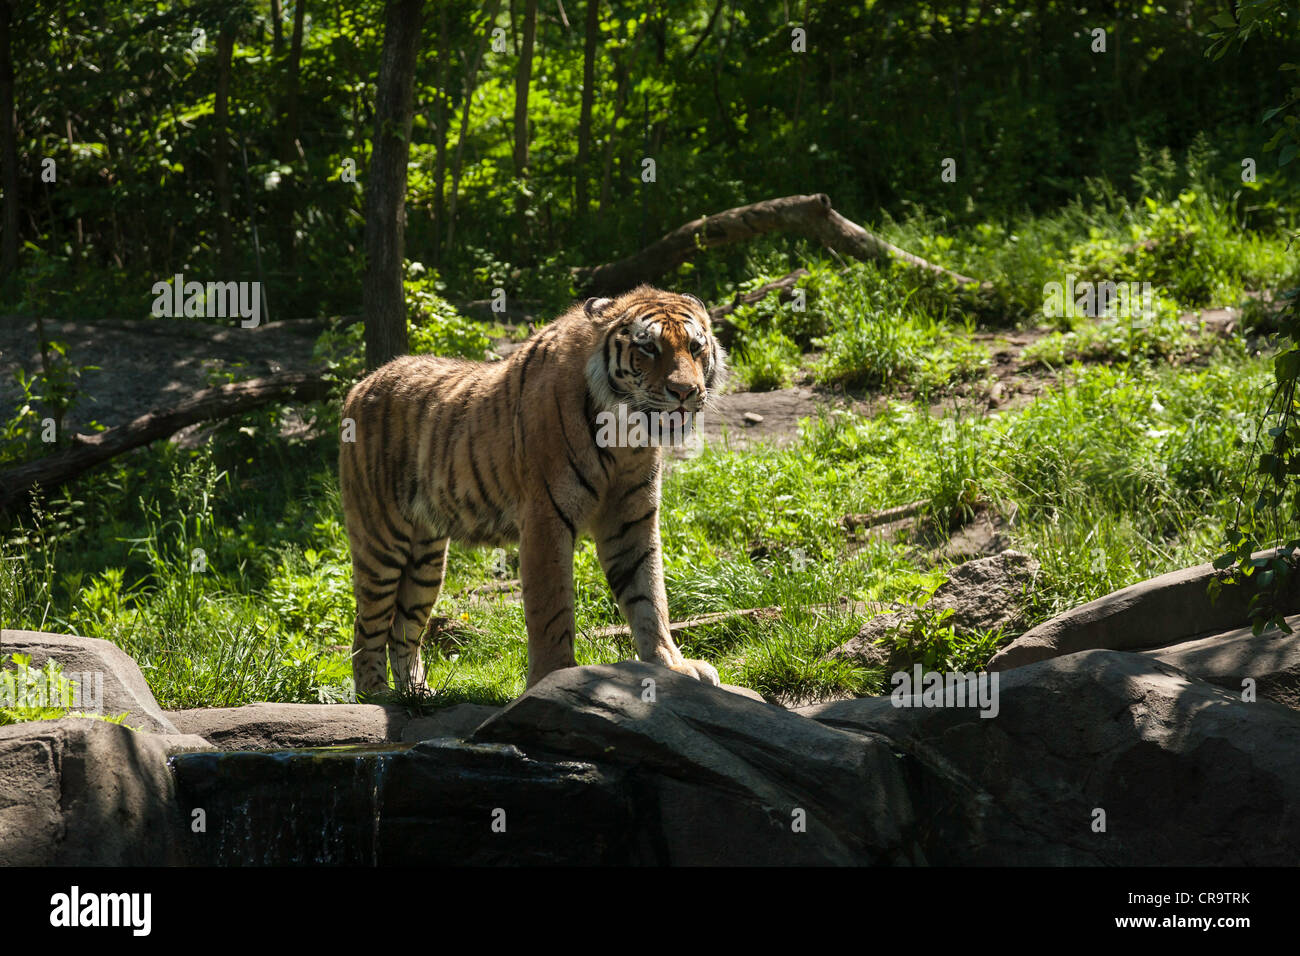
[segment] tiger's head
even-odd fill
[[[643,285],[619,297],[587,299],[584,310],[588,318],[602,327],[604,334],[585,367],[590,393],[598,406],[611,411],[622,403],[634,411],[696,414],[704,409],[722,383],[726,373],[725,352],[713,335],[707,307],[695,296],[671,293]]]

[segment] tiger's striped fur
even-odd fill
[[[385,648],[398,687],[423,686],[420,638],[444,577],[448,543],[499,544],[517,540],[529,652],[528,687],[556,669],[574,666],[573,553],[578,534],[591,534],[609,585],[630,627],[639,655],[717,685],[719,676],[710,664],[683,658],[670,634],[658,525],[662,457],[660,447],[604,447],[598,440],[597,417],[600,412],[699,412],[720,384],[726,356],[713,335],[707,311],[698,299],[642,286],[615,299],[588,299],[533,335],[505,361],[487,363],[427,356],[400,357],[372,373],[349,391],[342,415],[355,423],[355,440],[340,445],[340,486],[353,563],[355,599],[353,670],[357,692],[374,692],[386,688]]]

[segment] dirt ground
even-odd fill
[[[46,336],[66,346],[69,361],[75,366],[98,366],[84,373],[81,383],[83,395],[69,412],[66,424],[79,432],[92,420],[109,427],[125,423],[153,408],[169,406],[198,390],[233,379],[258,377],[277,371],[300,371],[312,368],[312,346],[322,326],[314,321],[281,321],[246,330],[235,324],[226,330],[193,321],[166,319],[80,322],[45,320]],[[14,375],[20,368],[31,374],[41,370],[41,360],[35,320],[4,316],[0,320],[0,415],[13,415],[23,395]]]
[[[187,320],[155,319],[148,320],[78,321],[45,320],[47,337],[65,344],[71,364],[97,366],[82,377],[83,395],[68,415],[67,425],[83,431],[91,420],[110,427],[124,423],[151,409],[167,406],[200,389],[234,379],[257,377],[278,371],[303,371],[313,368],[312,345],[324,326],[318,320],[287,320],[245,330],[234,323],[229,329]],[[818,408],[844,408],[868,415],[885,399],[844,395],[803,384],[769,392],[731,392],[720,395],[699,422],[703,439],[739,449],[760,441],[784,446],[796,438],[800,419],[817,415]],[[1044,329],[976,335],[990,347],[992,362],[986,380],[963,387],[932,407],[936,413],[961,405],[994,411],[1024,407],[1058,377],[1044,370],[1023,367],[1019,357],[1023,348],[1046,333]],[[0,414],[13,415],[22,395],[14,375],[21,368],[31,375],[41,368],[35,320],[0,316]],[[1207,332],[1229,332],[1236,314],[1233,310],[1210,310],[1200,314]],[[190,429],[182,440],[194,441],[196,429]]]

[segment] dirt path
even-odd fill
[[[313,320],[270,323],[253,329],[227,328],[191,321],[168,319],[81,322],[45,320],[46,336],[66,346],[68,359],[75,366],[98,366],[97,370],[85,372],[81,381],[84,396],[73,405],[65,424],[80,431],[92,420],[109,427],[127,422],[151,409],[170,405],[201,389],[233,379],[259,377],[275,371],[303,371],[314,367],[310,355],[321,325]],[[23,396],[14,375],[20,368],[30,375],[42,368],[35,320],[5,317],[0,318],[0,415],[12,416]]]
[[[255,329],[225,328],[187,320],[158,319],[85,322],[46,320],[46,335],[66,345],[71,364],[99,366],[82,377],[83,396],[68,415],[68,425],[81,431],[92,419],[107,427],[124,423],[151,409],[172,404],[195,391],[226,380],[255,377],[282,370],[298,371],[313,368],[312,347],[323,326],[317,320],[292,320],[266,324]],[[887,396],[843,394],[805,384],[767,392],[731,392],[720,395],[699,423],[704,440],[742,449],[760,441],[785,446],[797,437],[800,419],[817,416],[819,408],[842,408],[870,416]],[[1042,390],[1059,379],[1059,375],[1040,367],[1028,367],[1020,360],[1024,348],[1048,333],[1047,329],[975,334],[974,338],[989,346],[992,359],[986,379],[958,387],[932,406],[934,413],[949,413],[957,406],[982,406],[990,411],[1015,409],[1031,403]],[[34,320],[0,317],[0,414],[12,416],[22,396],[14,377],[20,368],[33,375],[41,366]],[[1183,316],[1188,325],[1204,323],[1206,334],[1231,334],[1240,313],[1231,309],[1217,309]]]

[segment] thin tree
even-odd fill
[[[278,135],[277,152],[279,161],[291,170],[300,157],[299,134],[299,100],[301,57],[303,41],[306,5],[305,0],[294,0],[294,17],[284,78],[283,117]],[[294,225],[294,215],[296,208],[296,175],[291,171],[283,176],[276,190],[275,203],[279,234],[278,241],[286,270],[292,271],[296,264],[296,235]]]
[[[523,36],[520,48],[516,76],[516,92],[514,118],[515,141],[514,146],[514,164],[516,177],[520,180],[516,197],[516,212],[521,236],[525,231],[525,218],[528,206],[526,191],[529,155],[528,118],[528,101],[537,18],[537,0],[526,0],[524,15]]]
[[[18,178],[18,161],[15,124],[15,112],[14,71],[12,53],[13,6],[11,0],[0,0],[0,163],[3,167],[3,236],[0,240],[0,276],[8,276],[17,269],[19,248],[18,235],[19,211]]]
[[[412,128],[414,78],[422,24],[423,0],[390,0],[386,8],[385,31],[377,82],[376,111],[372,154],[365,189],[365,268],[363,284],[363,312],[365,327],[366,366],[372,370],[409,350],[403,282],[405,203],[410,134]]]
[[[227,275],[233,266],[232,193],[229,172],[230,161],[229,136],[229,92],[233,52],[236,36],[236,25],[233,18],[227,18],[221,23],[217,46],[217,83],[214,102],[213,117],[216,133],[212,154],[214,187],[217,201],[217,222],[216,227],[220,268]]]

